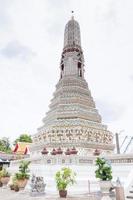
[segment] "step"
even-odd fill
[[[128,196],[125,198],[129,199],[133,199],[133,196]]]

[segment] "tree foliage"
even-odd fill
[[[3,137],[5,138],[0,139],[0,151],[7,153],[11,153],[11,150],[9,138]]]
[[[17,142],[23,142],[32,143],[32,140],[31,135],[25,134],[21,134],[14,142],[15,145]]]

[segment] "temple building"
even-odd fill
[[[29,154],[29,147],[31,144],[32,143],[22,142],[17,142],[14,148],[13,149],[13,153],[19,155],[24,155]]]
[[[46,117],[43,119],[43,123],[42,127],[38,128],[37,133],[33,137],[33,143],[30,149],[33,154],[37,152],[41,152],[48,153],[53,155],[60,152],[67,155],[75,151],[76,155],[82,156],[91,155],[100,153],[111,154],[114,149],[113,139],[113,135],[107,128],[107,126],[102,123],[102,119],[97,109],[89,88],[84,76],[85,70],[84,60],[84,56],[81,44],[80,27],[78,22],[74,19],[74,15],[68,22],[65,27],[64,38],[64,45],[61,57],[60,66],[60,77],[58,82],[49,107],[49,111],[46,113]]]

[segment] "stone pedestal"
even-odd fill
[[[109,193],[107,194],[103,194],[101,200],[112,200],[109,195]]]
[[[40,196],[45,194],[45,188],[46,184],[44,184],[44,182],[43,177],[37,177],[34,175],[33,174],[31,181],[31,190],[30,195],[33,196]]]

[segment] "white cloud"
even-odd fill
[[[69,11],[74,10],[76,19],[79,23],[81,27],[81,33],[82,45],[85,57],[85,61],[86,79],[93,96],[96,101],[97,108],[100,110],[104,120],[112,131],[118,131],[125,128],[125,134],[132,134],[133,130],[132,120],[133,108],[133,92],[132,88],[133,62],[132,58],[133,46],[133,30],[132,26],[133,14],[133,4],[132,0],[126,2],[123,0],[93,0],[95,1],[85,0],[58,1],[40,0],[39,1],[33,0],[13,0],[11,4],[9,0],[4,1],[0,1],[1,6],[0,33],[0,41],[1,45],[0,50],[1,54],[0,59],[0,119],[1,123],[0,130],[0,136],[10,136],[12,139],[24,132],[35,133],[37,128],[41,125],[41,120],[45,115],[57,82],[59,77],[59,65],[61,53],[63,46],[63,42],[64,28],[71,15]]]
[[[17,41],[12,41],[8,43],[4,48],[0,50],[0,54],[3,56],[5,56],[5,57],[10,59],[15,58],[15,59],[17,58],[22,60],[23,61],[28,61],[28,58],[29,60],[31,56],[35,56],[36,54],[26,46],[22,45]]]
[[[103,101],[103,98],[100,102],[100,100],[96,100],[97,106],[99,110],[99,111],[103,117],[103,121],[106,123],[110,123],[111,121],[111,123],[119,121],[121,119],[122,119],[126,112],[126,110],[124,106],[119,104],[114,103],[110,100],[111,101]]]

